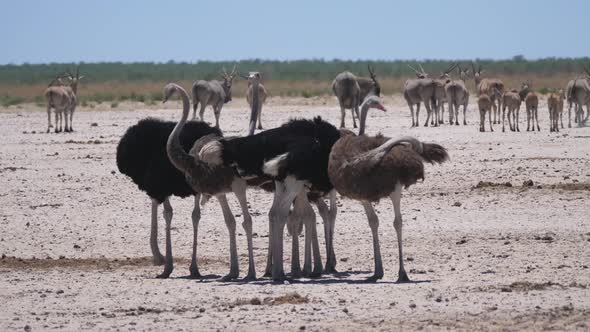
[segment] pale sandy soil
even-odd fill
[[[151,265],[148,241],[150,202],[128,178],[116,171],[115,148],[125,129],[147,115],[173,120],[180,116],[179,103],[157,105],[148,110],[143,105],[123,104],[111,111],[109,104],[76,112],[73,134],[46,134],[45,110],[32,105],[0,110],[0,255],[0,330],[224,330],[446,330],[589,330],[590,323],[590,128],[572,128],[549,134],[545,101],[540,111],[542,132],[509,132],[479,133],[475,106],[470,104],[467,126],[443,126],[439,128],[410,128],[409,110],[400,97],[385,99],[390,112],[369,114],[368,133],[382,132],[389,136],[410,135],[446,146],[452,160],[441,166],[426,166],[426,180],[405,191],[402,202],[407,270],[414,283],[397,284],[397,252],[391,203],[383,200],[377,207],[386,278],[378,283],[363,282],[373,271],[373,256],[370,231],[360,204],[340,199],[335,241],[339,274],[276,285],[264,279],[250,283],[217,281],[229,270],[227,233],[217,204],[212,200],[204,209],[201,222],[199,255],[201,272],[213,277],[201,281],[186,279],[192,238],[191,200],[172,199],[175,210],[173,236],[176,267],[171,280],[154,279],[162,269]],[[273,98],[263,112],[265,127],[275,127],[290,118],[321,115],[338,125],[340,113],[333,98],[297,99]],[[261,276],[266,258],[268,210],[272,196],[254,189],[248,193],[254,220],[257,273]],[[222,110],[221,125],[227,135],[245,134],[248,114],[244,100],[235,100]],[[245,275],[247,264],[246,238],[239,227],[238,233],[241,273]],[[511,182],[512,186],[476,187],[480,181]],[[232,209],[240,221],[237,201],[230,195]],[[523,181],[531,179],[533,187],[523,187]],[[206,111],[207,120],[214,119],[211,110]],[[320,218],[317,225],[323,238]]]

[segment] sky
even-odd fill
[[[201,60],[226,61],[256,58],[278,60],[313,59],[379,60],[462,59],[507,59],[519,54],[528,59],[551,57],[579,57],[590,56],[589,20],[590,0],[551,1],[545,0],[530,1],[425,0],[419,1],[323,0],[259,0],[244,1],[224,0],[194,1],[110,0],[37,0],[1,0],[0,5],[0,64],[84,62],[139,61],[157,62],[176,61],[195,62]]]

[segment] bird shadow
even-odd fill
[[[284,281],[275,281],[269,278],[259,278],[255,280],[247,281],[238,279],[227,282],[222,282],[215,285],[221,287],[235,285],[241,285],[246,284],[258,286],[277,285],[281,285],[285,284],[285,280],[288,284],[313,285],[350,284],[357,285],[401,284],[414,284],[431,283],[433,280],[414,280],[406,282],[390,281],[378,280],[380,281],[369,280],[368,278],[358,279],[350,279],[348,278],[356,275],[371,274],[372,271],[349,271],[345,272],[339,272],[331,274],[326,274],[319,277],[314,277],[292,278],[289,274]]]

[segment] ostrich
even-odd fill
[[[332,206],[333,186],[328,176],[328,158],[333,145],[341,136],[341,132],[334,126],[318,117],[311,120],[291,120],[280,127],[268,130],[249,137],[219,140],[206,144],[199,153],[200,159],[213,166],[226,165],[235,167],[242,176],[270,177],[275,183],[274,199],[269,214],[271,229],[270,241],[272,266],[272,279],[282,281],[285,277],[283,267],[283,238],[284,228],[288,218],[291,205],[295,202],[295,207],[309,207],[309,200],[306,194],[313,193],[323,197],[330,192]],[[333,253],[332,242],[334,213],[328,217],[329,222],[326,228],[329,235],[327,246],[329,256]],[[321,215],[327,213],[325,206],[319,210]],[[327,266],[331,265],[329,257]],[[251,122],[251,128],[255,125]]]
[[[188,154],[181,143],[181,133],[187,122],[190,110],[190,104],[188,95],[184,89],[177,84],[169,83],[164,88],[164,103],[177,92],[182,100],[183,108],[181,120],[175,126],[168,138],[166,146],[166,151],[171,163],[184,175],[190,187],[196,192],[216,197],[220,202],[224,217],[230,236],[230,273],[221,279],[225,281],[237,278],[239,273],[236,243],[236,229],[235,220],[225,197],[225,193],[234,192],[241,206],[244,217],[243,225],[247,237],[249,256],[249,270],[245,280],[255,280],[255,271],[252,241],[252,219],[248,210],[246,195],[247,183],[244,179],[236,175],[232,167],[220,166],[211,167],[199,160],[198,151],[205,145],[211,142],[215,142],[221,136],[217,133],[201,137],[195,143]],[[172,259],[170,233],[170,222],[167,218],[166,229],[167,233],[166,240],[166,268],[165,273],[172,270]]]
[[[285,276],[283,268],[283,235],[290,208],[295,200],[301,200],[301,206],[309,206],[309,201],[306,193],[311,192],[324,196],[333,189],[327,174],[328,158],[332,145],[340,138],[340,131],[320,117],[316,117],[312,120],[299,119],[290,121],[277,128],[270,129],[252,136],[214,141],[205,145],[199,153],[201,160],[213,166],[225,165],[235,167],[242,177],[269,177],[275,182],[274,199],[269,214],[271,229],[270,241],[272,266],[272,279],[277,280],[283,280]],[[251,117],[250,127],[254,126],[256,117]],[[319,263],[316,258],[315,264]]]
[[[367,215],[373,238],[375,268],[374,275],[370,277],[368,281],[377,281],[383,277],[383,271],[378,234],[378,218],[371,203],[389,196],[393,203],[395,212],[394,226],[397,235],[399,254],[399,269],[398,282],[408,282],[409,279],[403,265],[402,236],[402,220],[400,204],[402,186],[408,187],[424,177],[424,161],[441,163],[448,159],[448,154],[441,145],[422,143],[413,138],[391,139],[378,135],[374,137],[364,136],[365,122],[369,108],[375,108],[385,111],[378,96],[368,96],[364,101],[361,107],[361,114],[359,136],[345,135],[334,144],[330,153],[328,171],[330,179],[336,189],[341,195],[361,202]]]
[[[200,193],[193,191],[186,182],[184,176],[170,162],[166,153],[166,142],[176,123],[150,118],[140,120],[136,125],[129,128],[118,143],[116,158],[117,165],[120,172],[130,177],[135,184],[150,197],[152,202],[151,211],[151,221],[150,244],[155,266],[164,264],[165,260],[159,249],[157,239],[157,220],[158,206],[163,203],[164,207],[163,215],[166,223],[170,224],[173,212],[169,199],[172,195],[183,198],[194,195],[194,208],[192,214],[192,220],[194,231],[193,251],[189,270],[191,277],[200,278],[196,257],[196,243],[198,223],[200,218],[200,209],[199,205]],[[180,135],[180,141],[184,149],[189,149],[197,139],[210,134],[221,135],[221,131],[202,122],[189,122]],[[171,272],[169,265],[167,272],[158,276],[162,278],[168,277]]]

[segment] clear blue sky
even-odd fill
[[[554,1],[505,1],[445,0],[397,1],[296,0],[292,1],[271,0],[255,1],[211,0],[207,1],[43,0],[7,0],[1,2],[0,13],[0,64],[23,63],[121,61],[164,61],[233,60],[256,58],[285,60],[309,58],[340,59],[460,59],[483,58],[502,59],[521,54],[530,59],[549,57],[575,57],[590,56],[589,20],[590,0]]]

